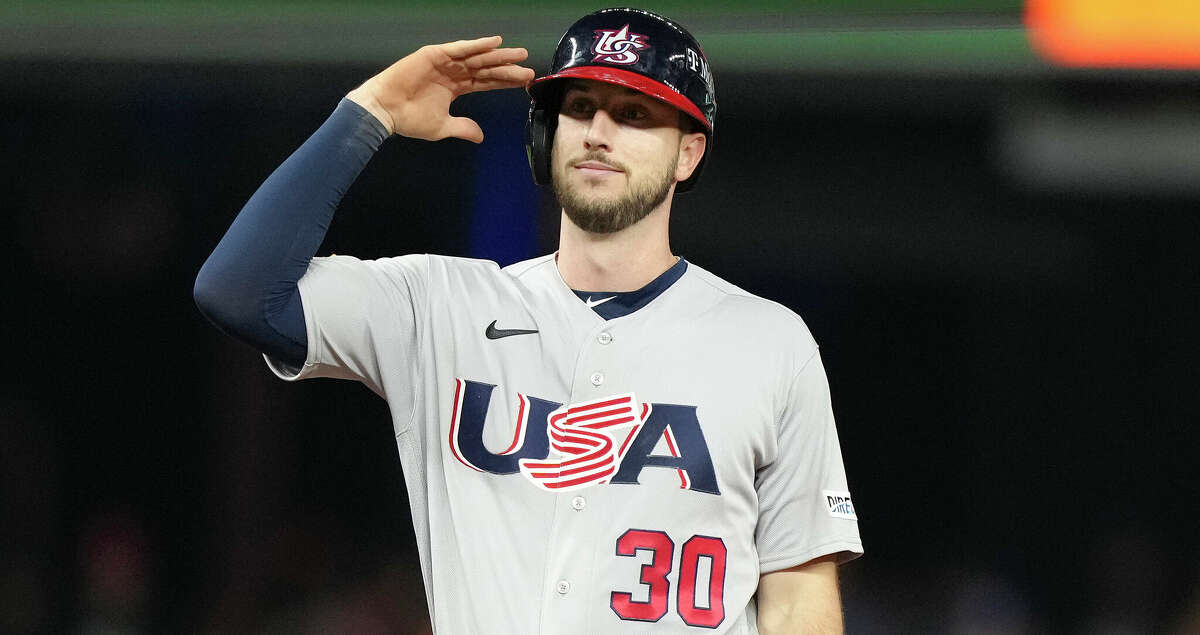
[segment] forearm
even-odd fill
[[[838,589],[836,555],[829,555],[792,568],[765,574],[761,579],[756,597],[758,618],[757,624],[760,635],[838,635],[844,632],[840,594]]]
[[[343,196],[387,136],[386,128],[371,113],[347,99],[341,102],[326,122],[298,149],[274,171],[249,200],[199,272],[193,294],[200,310],[219,328],[271,356],[299,366],[306,357],[306,333],[297,283],[323,240],[334,213]]]
[[[804,605],[792,607],[776,606],[764,611],[760,608],[757,622],[759,635],[841,635],[844,631],[841,610],[827,607],[815,611]]]

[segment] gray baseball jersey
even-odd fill
[[[552,254],[501,269],[493,262],[422,254],[372,261],[342,256],[314,259],[299,283],[308,334],[308,357],[302,369],[267,361],[281,378],[333,377],[359,380],[388,401],[404,472],[434,631],[447,634],[757,633],[754,595],[761,575],[836,552],[843,561],[863,552],[847,485],[827,385],[815,342],[799,317],[781,305],[754,296],[689,263],[684,275],[634,313],[605,321],[563,283]]]

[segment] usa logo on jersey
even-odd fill
[[[460,463],[476,471],[500,475],[520,473],[540,489],[548,491],[568,491],[599,484],[639,485],[638,477],[645,468],[665,468],[677,471],[681,489],[721,495],[711,457],[694,405],[640,403],[632,392],[579,403],[564,405],[517,392],[518,413],[511,444],[497,454],[483,444],[483,429],[494,385],[457,378],[448,439],[451,452]],[[669,455],[654,454],[660,440],[665,444]]]
[[[608,481],[608,477],[615,473],[633,435],[644,422],[650,409],[649,404],[638,404],[634,394],[630,393],[562,407],[551,413],[548,419],[548,429],[551,449],[560,456],[552,460],[523,459],[519,461],[521,473],[540,488],[550,491],[566,491]],[[623,437],[624,441],[618,448],[616,440]]]
[[[595,30],[595,41],[592,49],[593,61],[615,64],[628,65],[637,62],[639,57],[636,51],[649,47],[647,36],[630,32],[628,24],[617,30]]]

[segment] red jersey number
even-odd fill
[[[629,529],[617,540],[616,555],[629,557],[634,556],[638,550],[649,550],[654,554],[650,564],[642,565],[640,580],[642,584],[649,585],[649,599],[645,601],[634,601],[631,592],[612,592],[610,604],[612,608],[621,619],[654,622],[662,618],[667,613],[669,584],[666,578],[671,571],[673,559],[674,544],[665,532],[635,529]]]
[[[713,628],[722,623],[725,617],[723,598],[727,552],[722,538],[694,535],[685,543],[681,554],[677,596],[677,611],[683,621],[691,627]],[[630,529],[619,537],[616,544],[616,555],[626,557],[635,556],[640,549],[654,553],[650,563],[642,565],[639,582],[649,587],[648,600],[634,601],[632,592],[612,591],[609,604],[620,619],[653,622],[660,620],[667,613],[670,584],[667,577],[672,571],[674,544],[666,532],[655,530]],[[697,588],[702,558],[705,562],[708,574],[706,587]]]

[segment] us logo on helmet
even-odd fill
[[[639,58],[635,51],[649,47],[647,36],[630,32],[628,24],[617,30],[606,30],[598,29],[594,31],[596,39],[592,51],[595,55],[592,61],[626,65],[635,63]]]

